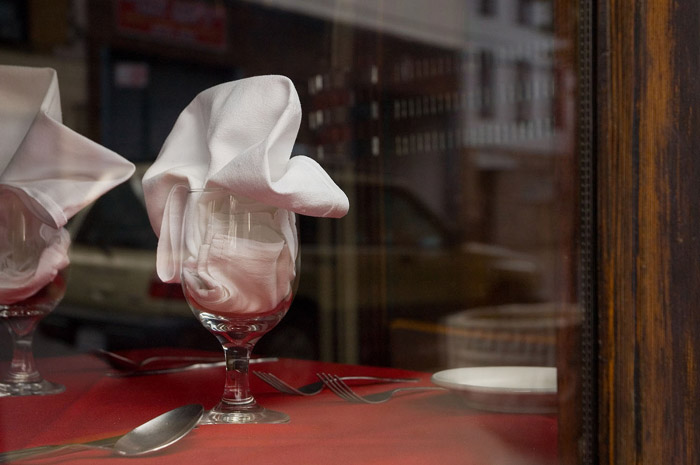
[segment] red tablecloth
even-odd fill
[[[128,464],[278,464],[452,464],[479,465],[557,464],[557,425],[555,416],[487,413],[468,409],[451,393],[439,391],[405,394],[379,405],[350,404],[326,391],[315,397],[298,397],[278,393],[251,375],[252,389],[260,405],[290,414],[291,423],[278,425],[203,425],[176,444],[154,455],[128,459],[110,456],[106,451],[84,451],[58,457],[35,458],[25,463]],[[51,396],[0,398],[0,451],[49,444],[97,439],[125,432],[159,414],[183,404],[200,403],[209,408],[219,400],[223,385],[223,367],[172,374],[123,378],[107,377],[107,364],[89,355],[76,356],[39,359],[38,364],[46,379],[66,385],[65,393]],[[297,385],[316,380],[315,373],[321,371],[345,375],[419,376],[423,385],[430,385],[430,374],[393,369],[283,359],[253,366],[253,370],[269,371]],[[367,393],[388,388],[376,385],[359,388]]]

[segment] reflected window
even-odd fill
[[[515,64],[515,87],[516,91],[515,100],[515,120],[519,123],[524,123],[532,118],[533,101],[534,97],[533,92],[533,66],[531,62],[524,60],[517,60]]]
[[[498,0],[478,0],[479,9],[478,10],[481,15],[488,16],[494,16],[497,11],[497,4]]]
[[[495,110],[495,103],[494,99],[495,89],[495,60],[494,53],[489,50],[483,50],[479,52],[479,89],[480,93],[479,110],[479,115],[483,118],[490,118],[494,116]]]
[[[522,25],[531,25],[533,21],[534,4],[534,0],[518,0],[517,13],[517,22]]]

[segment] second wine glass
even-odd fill
[[[57,229],[45,223],[31,211],[18,195],[8,190],[1,190],[0,195],[0,322],[8,329],[13,345],[13,352],[9,367],[0,380],[0,397],[58,394],[65,390],[64,386],[43,379],[36,365],[33,352],[33,336],[40,321],[54,309],[65,293],[70,237],[65,229]]]
[[[195,316],[221,342],[226,360],[226,376],[223,396],[220,401],[203,419],[202,424],[239,423],[283,423],[290,420],[287,414],[265,409],[257,403],[249,388],[249,360],[255,343],[284,317],[293,299],[298,281],[299,253],[295,213],[269,206],[215,188],[189,191],[183,220],[181,281],[186,298]]]

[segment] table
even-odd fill
[[[37,458],[22,463],[126,464],[258,464],[409,464],[524,465],[557,463],[557,423],[555,415],[505,414],[481,412],[468,408],[451,392],[433,391],[405,394],[379,405],[351,404],[326,391],[315,397],[289,396],[278,392],[251,375],[251,387],[260,405],[290,414],[291,423],[275,425],[202,425],[176,444],[153,455],[128,459],[110,456],[107,451],[84,451],[58,457]],[[54,396],[0,398],[0,451],[49,444],[97,439],[122,433],[166,411],[184,404],[199,403],[210,409],[219,399],[223,385],[223,367],[168,374],[122,378],[109,377],[106,363],[86,353],[73,356],[38,359],[38,365],[45,378],[66,385],[66,392]],[[317,380],[315,373],[322,371],[341,375],[360,374],[383,376],[420,377],[419,385],[430,385],[430,374],[389,368],[359,366],[288,359],[253,365],[252,370],[269,371],[296,385]],[[364,394],[388,388],[384,386],[373,385],[359,388]]]

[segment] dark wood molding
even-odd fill
[[[700,317],[700,240],[700,210],[700,120],[697,115],[700,104],[700,54],[697,49],[700,6],[695,0],[598,1],[597,63],[598,67],[598,129],[599,319],[599,463],[604,464],[698,464],[699,435],[697,390]]]

